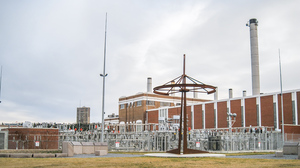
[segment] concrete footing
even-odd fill
[[[281,151],[276,151],[275,153],[275,157],[283,157],[283,152]]]
[[[7,153],[0,153],[0,157],[8,157],[11,156]]]
[[[68,154],[66,153],[54,153],[56,154],[52,153],[0,153],[0,158],[2,157],[19,158],[46,158],[63,157],[68,157]]]
[[[33,154],[31,153],[11,153],[10,156],[10,158],[29,158],[33,157]]]
[[[55,154],[47,153],[34,153],[33,156],[33,158],[51,158],[55,157]]]
[[[96,156],[103,156],[108,154],[107,150],[96,150],[95,153]]]
[[[55,157],[68,157],[68,154],[66,153],[57,153],[56,152]]]
[[[289,143],[285,143],[283,147],[283,154],[286,155],[297,155],[298,153],[298,142],[287,142]]]

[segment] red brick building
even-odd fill
[[[29,128],[16,127],[12,128],[5,129],[2,131],[8,131],[8,149],[58,149],[59,137],[59,131],[58,129],[48,128]]]
[[[205,100],[199,100],[197,101],[189,98],[187,112],[188,110],[188,125],[193,129],[220,128],[228,128],[229,126],[227,119],[227,112],[236,113],[236,121],[233,126],[234,127],[267,126],[273,127],[276,129],[281,129],[281,97],[280,93],[272,93],[270,94],[263,94],[256,96],[250,96],[220,100],[209,101]],[[119,109],[120,121],[129,122],[133,122],[138,119],[143,121],[143,123],[158,123],[162,119],[159,117],[164,117],[168,120],[172,120],[176,115],[180,115],[180,106],[173,106],[181,102],[179,97],[164,96],[145,93],[141,93],[141,94],[120,99],[119,103],[120,105]],[[294,90],[292,91],[283,92],[284,125],[285,124],[299,125],[300,117],[299,110],[300,112],[300,90]],[[164,102],[166,100],[174,100],[174,103],[171,103],[167,106],[161,106],[160,102]],[[151,101],[156,102],[150,106],[146,102]],[[138,105],[137,101],[141,101],[141,106]]]
[[[146,113],[148,110],[161,108],[164,107],[170,107],[179,106],[181,102],[181,98],[180,97],[159,95],[151,93],[139,93],[137,94],[132,96],[124,97],[119,98],[119,120],[121,124],[121,122],[128,123],[136,123],[137,120],[141,120],[143,124],[149,122],[147,123],[157,122],[158,118],[154,116],[148,116],[148,119]],[[193,98],[187,98],[187,104],[192,104],[196,103],[209,101],[209,100]],[[159,115],[157,114],[152,114],[155,115]],[[174,114],[172,113],[170,112],[170,114]],[[178,115],[180,114],[178,111]]]

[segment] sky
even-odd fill
[[[77,107],[85,106],[91,108],[91,122],[101,122],[103,78],[99,74],[103,73],[105,26],[105,16],[107,12],[106,74],[105,106],[105,118],[109,114],[118,113],[118,99],[123,96],[128,96],[147,91],[147,78],[152,77],[153,87],[161,85],[181,75],[183,54],[186,54],[186,74],[206,84],[217,86],[219,99],[228,99],[228,89],[233,88],[233,97],[241,97],[243,89],[247,91],[247,95],[252,95],[251,76],[250,31],[246,24],[251,18],[258,18],[258,35],[261,93],[268,93],[280,92],[279,51],[281,58],[283,91],[300,89],[300,74],[298,70],[300,62],[300,35],[299,31],[300,1],[294,0],[253,0],[249,1],[233,0],[224,1],[220,0],[117,0],[113,1],[103,0],[51,0],[47,1],[35,0],[0,0],[0,64],[2,68],[0,116],[0,122],[44,122],[75,123]],[[198,98],[213,99],[213,95],[200,94]]]

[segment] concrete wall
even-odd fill
[[[8,149],[8,131],[0,131],[0,150],[3,149]]]

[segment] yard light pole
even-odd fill
[[[280,75],[280,82],[281,96],[281,106],[282,120],[282,143],[284,143],[284,112],[283,103],[283,99],[282,84],[282,78],[281,65],[280,50],[279,48],[279,61]]]
[[[107,75],[105,71],[106,55],[106,43],[107,27],[107,14],[106,12],[105,28],[105,34],[104,49],[104,59],[103,74],[100,74],[101,77],[103,77],[103,90],[102,94],[103,92],[102,101],[102,118],[101,133],[101,142],[104,142],[104,117],[105,111],[104,113],[105,93],[105,79],[108,74]]]

